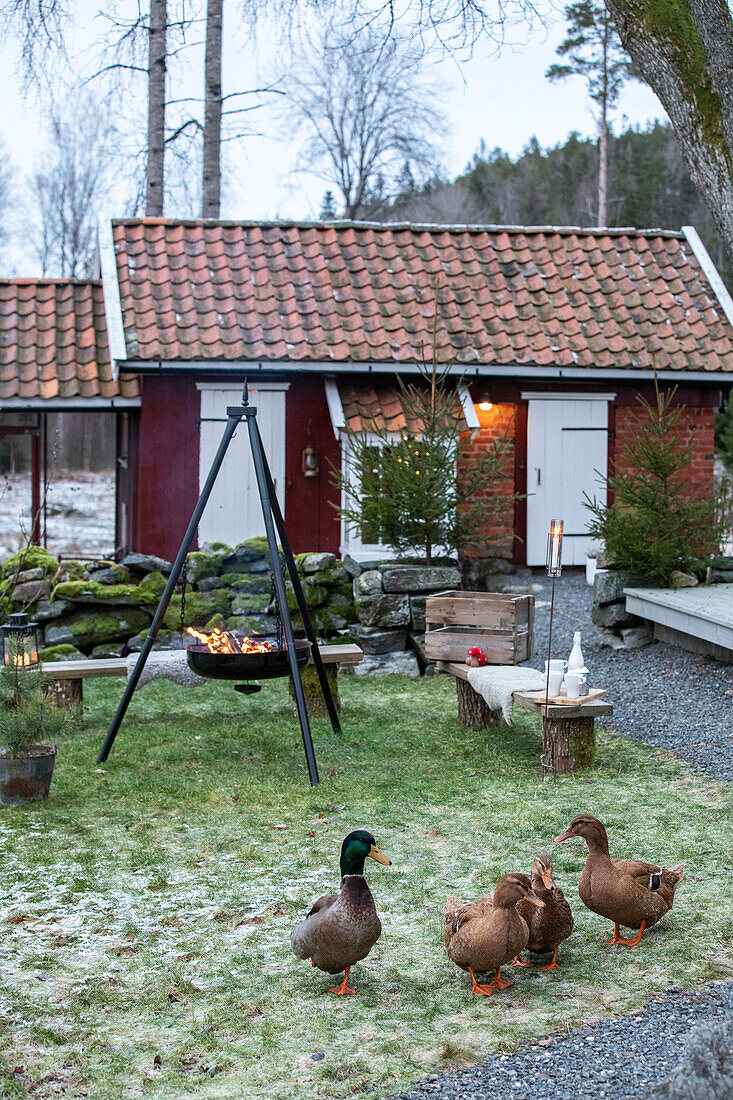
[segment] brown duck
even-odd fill
[[[348,985],[349,972],[352,965],[366,957],[381,934],[381,925],[372,894],[363,875],[365,859],[369,857],[381,864],[389,866],[391,862],[379,849],[373,836],[368,831],[358,830],[349,834],[343,841],[340,858],[341,884],[340,894],[324,895],[315,902],[305,920],[296,926],[291,937],[292,949],[297,957],[311,960],[312,965],[330,974],[346,973],[340,986],[329,989],[338,995],[356,993]]]
[[[614,922],[614,935],[609,944],[637,945],[641,941],[645,929],[657,923],[672,906],[675,891],[683,876],[684,864],[669,870],[642,861],[610,858],[606,829],[601,821],[589,814],[580,814],[575,817],[565,831],[555,838],[555,842],[562,842],[572,837],[582,837],[588,845],[587,861],[579,882],[579,895],[584,904],[592,911]],[[632,940],[619,936],[619,925],[638,930],[638,934]]]
[[[540,954],[553,951],[552,962],[538,968],[542,970],[560,969],[556,959],[560,943],[569,937],[573,930],[574,922],[570,907],[562,892],[554,881],[551,855],[541,853],[536,856],[531,866],[530,876],[532,891],[544,904],[544,909],[539,909],[530,903],[529,898],[524,898],[517,904],[517,911],[528,926],[529,936],[527,947],[529,951]],[[511,965],[533,967],[533,963],[521,960],[518,954]]]
[[[502,980],[500,972],[501,966],[511,961],[527,944],[529,936],[528,926],[517,910],[517,903],[524,899],[534,906],[542,908],[545,904],[533,894],[529,877],[520,873],[510,873],[499,879],[492,898],[482,898],[472,903],[466,903],[454,897],[449,898],[444,908],[446,949],[450,960],[472,976],[472,994],[480,993],[487,996],[515,984]],[[476,981],[475,972],[494,972],[495,976],[487,986]]]

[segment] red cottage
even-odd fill
[[[544,562],[547,521],[557,513],[566,520],[565,561],[581,564],[586,552],[584,492],[594,493],[634,426],[637,394],[652,395],[654,368],[662,384],[675,384],[695,448],[700,481],[713,484],[713,414],[733,379],[733,304],[695,231],[458,226],[180,221],[144,218],[102,224],[99,249],[108,358],[101,354],[100,371],[110,362],[115,386],[140,408],[125,410],[129,428],[126,481],[119,489],[118,546],[173,557],[224,427],[226,405],[239,402],[244,378],[248,382],[294,548],[376,557],[383,549],[342,528],[334,510],[331,464],[349,469],[341,434],[346,422],[357,428],[380,416],[398,432],[405,425],[394,380],[430,358],[434,323],[440,363],[451,364],[474,447],[507,432],[512,452],[502,489],[529,494],[517,508],[509,504],[501,521],[499,552],[534,566]],[[240,429],[202,522],[199,541],[238,542],[263,530],[247,441]],[[0,396],[0,410],[32,407],[6,385]]]

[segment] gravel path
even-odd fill
[[[432,1075],[392,1100],[508,1100],[509,1096],[525,1100],[640,1100],[678,1064],[682,1045],[691,1028],[702,1021],[723,1017],[733,1012],[733,982],[712,984],[697,992],[683,994],[673,986],[663,998],[650,1001],[642,1012],[543,1040],[510,1055],[494,1055],[480,1066],[447,1075]],[[608,687],[614,706],[613,726],[629,737],[676,753],[695,768],[723,781],[733,781],[733,667],[656,641],[638,651],[613,651],[598,644],[599,631],[591,622],[592,592],[580,570],[566,570],[556,584],[552,656],[568,656],[576,628],[581,630],[584,656],[594,684]],[[548,645],[550,583],[545,576],[535,574],[531,582],[543,588],[536,592],[535,645],[531,666],[543,669]]]
[[[540,1041],[511,1055],[496,1055],[482,1065],[447,1076],[433,1075],[391,1100],[424,1100],[428,1097],[438,1097],[442,1100],[506,1100],[509,1096],[523,1100],[639,1100],[664,1079],[678,1063],[683,1042],[693,1026],[705,1020],[722,1019],[733,1011],[733,983],[716,983],[692,994],[682,994],[674,987],[662,998],[649,1002],[643,1012]]]
[[[676,753],[699,771],[704,771],[722,781],[733,782],[733,666],[656,641],[637,651],[613,651],[598,644],[599,630],[591,623],[592,589],[585,581],[584,572],[566,570],[556,584],[555,611],[553,619],[553,656],[568,657],[575,629],[581,629],[583,653],[594,684],[607,687],[614,706],[614,720],[602,720],[630,737]],[[536,595],[536,611],[534,656],[529,664],[542,670],[547,654],[550,588],[546,577],[537,575],[531,579],[544,587]]]

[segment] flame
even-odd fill
[[[190,627],[186,631],[202,643],[213,653],[229,654],[270,652],[276,650],[277,646],[263,638],[259,640],[245,636],[241,639],[228,632],[223,632],[217,629],[207,635]]]

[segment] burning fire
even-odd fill
[[[252,638],[245,636],[240,639],[232,633],[215,630],[209,634],[202,633],[190,627],[186,631],[206,646],[210,652],[224,654],[243,654],[269,652],[276,650],[277,646],[265,639],[259,636]]]

